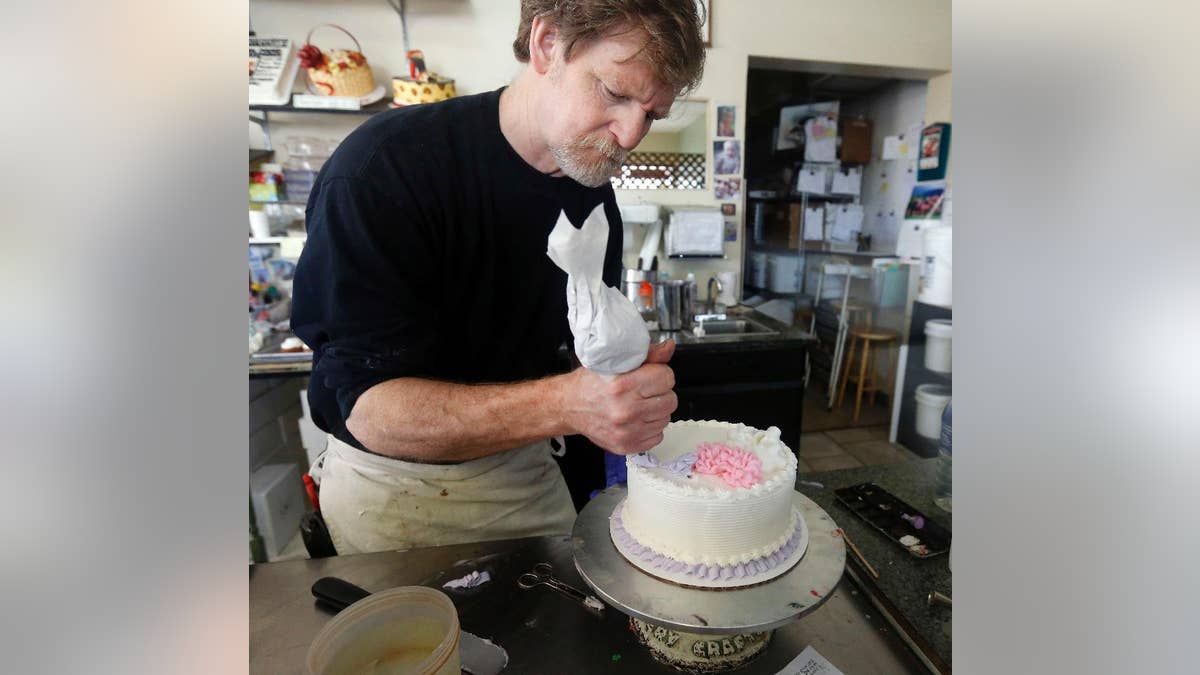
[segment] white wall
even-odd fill
[[[712,0],[713,47],[709,50],[705,77],[691,97],[709,102],[708,128],[712,133],[715,104],[737,104],[737,137],[744,138],[746,76],[750,56],[912,69],[933,75],[951,70],[950,0],[841,0],[819,4],[792,0]],[[409,35],[413,47],[425,50],[429,69],[456,79],[459,93],[468,94],[494,89],[510,81],[520,68],[510,51],[520,13],[518,0],[409,0]],[[311,26],[330,21],[346,27],[358,38],[379,82],[390,82],[390,75],[406,73],[399,18],[383,0],[300,2],[296,0],[250,0],[250,24],[260,35],[289,37],[301,44]],[[343,137],[363,120],[349,116],[319,115],[274,116],[272,136],[278,149],[286,135],[310,133],[335,138]],[[659,203],[713,205],[711,170],[706,191],[620,191],[617,199],[633,201],[651,198]],[[740,271],[745,227],[741,203],[736,218],[742,226],[737,244],[727,245],[727,259],[691,264],[702,284],[715,271]],[[336,31],[317,33],[315,43],[337,46]],[[948,75],[944,83],[933,90],[948,112]],[[251,143],[261,147],[255,127],[250,128]]]

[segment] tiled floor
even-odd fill
[[[801,460],[800,471],[817,472],[918,459],[917,455],[900,446],[887,442],[891,411],[889,396],[879,395],[873,405],[864,399],[858,421],[853,420],[853,394],[848,390],[842,406],[828,409],[823,385],[814,379],[805,392],[802,417],[802,430],[799,453]]]
[[[870,405],[865,395],[858,422],[853,420],[854,398],[852,391],[847,391],[846,398],[842,406],[830,410],[826,408],[827,404],[823,386],[814,380],[809,385],[804,394],[802,421],[802,430],[806,432],[814,431],[838,430],[851,428],[887,425],[890,421],[890,398],[882,395],[877,396],[874,405]]]
[[[919,459],[917,455],[898,445],[888,442],[888,427],[884,425],[854,428],[819,432],[801,433],[799,453],[799,472],[818,472]]]

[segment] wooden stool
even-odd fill
[[[891,371],[894,365],[890,350],[892,343],[897,342],[898,336],[896,332],[888,330],[863,327],[852,327],[849,332],[850,338],[847,349],[837,400],[838,408],[843,404],[848,380],[854,379],[857,383],[857,388],[853,421],[857,422],[860,415],[862,399],[865,392],[870,394],[869,404],[873,405],[877,391],[885,391],[891,387]],[[884,347],[887,354],[887,369],[888,375],[881,387],[871,363],[872,346]],[[856,346],[860,352],[860,359],[857,375],[853,375],[853,362]]]
[[[873,324],[873,309],[870,305],[865,305],[853,302],[848,302],[846,306],[847,322],[848,326],[853,326],[857,323],[860,327],[871,328]],[[840,315],[841,311],[841,302],[834,301],[830,303],[836,314]]]

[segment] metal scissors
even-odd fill
[[[545,585],[580,603],[586,608],[600,614],[604,608],[603,603],[596,597],[585,593],[565,583],[553,576],[553,568],[549,563],[541,562],[534,565],[532,570],[518,576],[517,585],[524,590],[528,590],[540,585]]]

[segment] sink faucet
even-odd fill
[[[711,276],[707,285],[707,299],[706,310],[709,315],[715,313],[716,296],[713,291],[713,285],[716,284],[717,293],[723,293],[724,289],[722,283],[716,276]]]

